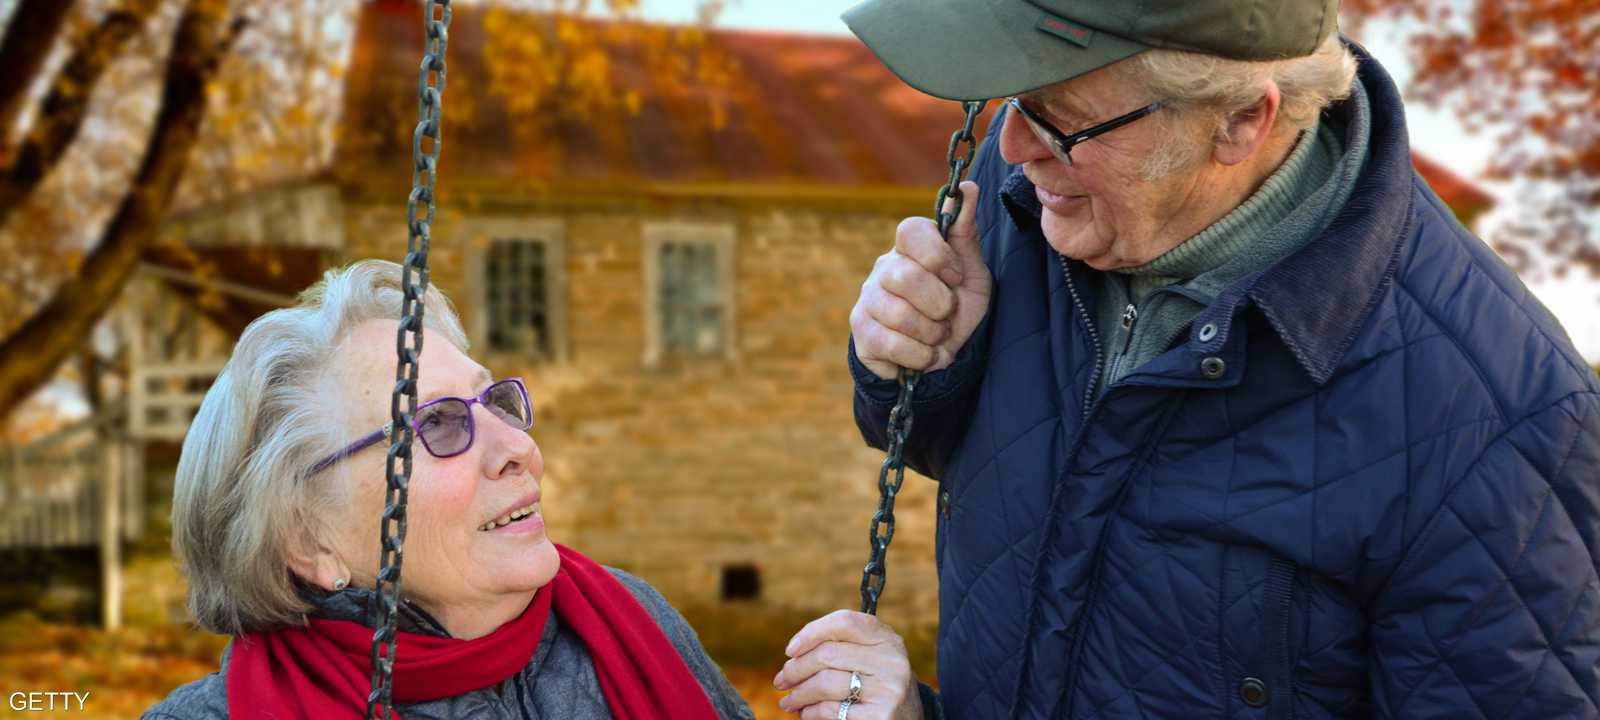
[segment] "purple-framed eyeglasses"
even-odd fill
[[[475,441],[475,423],[472,411],[473,404],[481,405],[510,426],[520,430],[528,430],[533,424],[531,404],[522,378],[513,377],[497,381],[473,398],[443,397],[432,400],[418,407],[412,418],[412,427],[416,436],[431,455],[438,458],[452,457],[466,452]],[[391,426],[387,424],[316,463],[307,475],[312,475],[390,436]]]

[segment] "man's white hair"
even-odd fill
[[[1226,141],[1231,116],[1260,102],[1263,83],[1269,78],[1279,87],[1281,100],[1277,123],[1298,132],[1311,126],[1324,108],[1349,96],[1357,69],[1357,59],[1337,34],[1330,35],[1311,56],[1273,61],[1241,61],[1201,53],[1155,48],[1112,67],[1124,78],[1167,106],[1155,116],[1167,125],[1166,140],[1146,161],[1142,170],[1146,179],[1155,179],[1195,162],[1209,145],[1195,143],[1197,136],[1208,136],[1212,142]]]
[[[307,608],[287,563],[293,552],[314,550],[327,535],[335,514],[348,503],[348,493],[336,472],[307,477],[311,465],[349,440],[341,425],[340,390],[329,377],[348,331],[367,320],[399,318],[402,300],[401,267],[393,262],[365,260],[326,273],[322,280],[302,292],[296,307],[270,311],[247,326],[230,358],[204,398],[185,438],[175,480],[172,528],[174,551],[189,582],[188,605],[198,625],[209,632],[231,635],[303,623]],[[431,284],[424,299],[426,339],[447,341],[466,353],[469,343],[450,301]]]

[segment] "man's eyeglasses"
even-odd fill
[[[1078,132],[1071,134],[1064,133],[1055,127],[1038,114],[1028,108],[1016,97],[1007,98],[1007,103],[1023,117],[1033,132],[1050,150],[1053,156],[1067,165],[1072,165],[1071,149],[1078,144],[1131,123],[1160,109],[1162,105],[1159,101]]]
[[[472,411],[473,404],[482,405],[497,417],[516,429],[528,430],[533,423],[530,400],[522,378],[507,378],[491,385],[475,398],[443,397],[422,404],[413,415],[412,428],[428,452],[436,458],[447,458],[462,454],[472,447],[475,437],[475,424]],[[308,475],[314,475],[334,464],[388,437],[392,426],[386,425],[314,464]]]

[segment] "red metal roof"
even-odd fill
[[[945,156],[950,136],[962,118],[959,105],[921,94],[896,79],[855,37],[744,30],[710,30],[706,42],[732,61],[732,81],[665,88],[654,83],[638,46],[619,43],[607,52],[616,93],[638,92],[638,113],[617,111],[582,120],[558,118],[546,108],[517,116],[488,87],[484,6],[456,6],[450,33],[441,175],[448,178],[542,185],[590,182],[603,184],[660,183],[754,184],[927,189],[939,186],[947,175]],[[334,174],[356,184],[410,179],[410,133],[416,122],[415,90],[422,45],[421,20],[416,2],[369,2],[360,13],[346,92],[346,107]],[[1459,209],[1482,209],[1494,201],[1487,193],[1433,162],[1413,154],[1417,168],[1446,202]],[[726,113],[721,124],[715,122],[708,101],[717,101]]]

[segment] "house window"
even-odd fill
[[[693,223],[664,223],[645,226],[646,300],[650,322],[647,328],[647,363],[653,363],[663,357],[725,357],[731,355],[733,344],[732,262],[733,230],[731,224]]]
[[[547,221],[486,220],[473,221],[468,231],[473,250],[469,257],[474,266],[470,276],[480,279],[476,284],[477,310],[469,314],[474,342],[491,354],[512,355],[522,359],[546,359],[564,356],[563,297],[564,261],[558,223]]]
[[[724,309],[718,280],[716,248],[710,244],[666,242],[660,245],[661,280],[658,297],[663,349],[667,353],[678,352],[705,355],[718,353],[723,347],[722,329]]]
[[[485,281],[488,349],[492,352],[529,353],[547,356],[553,353],[549,301],[549,267],[546,243],[535,240],[496,238],[490,240],[486,255]]]

